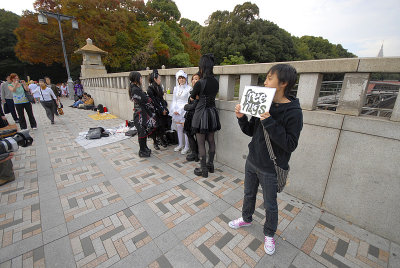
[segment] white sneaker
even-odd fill
[[[174,151],[177,152],[181,150],[182,148],[182,146],[178,146],[174,148]]]
[[[189,149],[190,148],[184,148],[181,152],[182,155],[184,155],[188,153]]]
[[[33,127],[32,130],[37,130],[38,128],[37,127]]]
[[[249,223],[244,221],[242,217],[239,218],[231,221],[228,224],[230,228],[237,229],[243,227],[249,226],[253,223],[249,222]]]
[[[266,254],[271,255],[275,252],[275,241],[273,237],[265,236],[264,249],[266,253]]]

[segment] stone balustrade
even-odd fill
[[[290,183],[284,190],[299,198],[356,224],[373,232],[400,243],[400,211],[398,207],[400,200],[400,108],[399,96],[396,101],[390,118],[383,118],[359,115],[364,102],[371,73],[400,73],[400,58],[359,58],[287,62],[296,68],[300,76],[298,86],[297,96],[300,100],[304,117],[304,125],[297,149],[290,160],[291,172],[289,176]],[[236,169],[243,171],[248,151],[247,145],[251,139],[241,132],[234,114],[234,108],[238,101],[234,97],[235,79],[240,78],[239,97],[245,85],[257,85],[258,74],[265,74],[269,68],[277,63],[263,63],[228,66],[216,66],[213,71],[218,77],[220,85],[219,99],[216,103],[219,110],[222,128],[216,135],[216,153],[217,161]],[[97,77],[83,77],[82,81],[85,90],[94,97],[96,104],[102,103],[113,113],[125,119],[132,119],[133,111],[133,103],[128,100],[129,72],[108,74]],[[323,74],[344,73],[344,79],[336,112],[316,110]],[[180,69],[163,69],[159,69],[164,87],[172,91],[175,85],[175,73]],[[151,70],[140,71],[143,76],[144,88],[148,88],[148,78]],[[182,68],[191,77],[199,68]],[[168,94],[167,100],[172,101],[172,95]]]

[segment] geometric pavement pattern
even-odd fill
[[[278,194],[278,207],[277,250],[273,256],[266,255],[263,248],[262,227],[265,221],[262,192],[258,192],[252,226],[236,230],[229,228],[228,222],[241,214],[243,198],[243,174],[215,162],[215,173],[209,173],[208,178],[194,176],[193,169],[200,164],[186,161],[185,156],[173,151],[174,145],[156,152],[150,139],[147,144],[152,150],[152,158],[140,159],[137,154],[138,146],[136,137],[119,142],[86,150],[74,141],[79,132],[87,131],[91,127],[101,126],[107,128],[123,124],[124,120],[118,119],[95,121],[86,116],[94,112],[68,108],[70,100],[63,100],[65,115],[56,118],[56,125],[51,125],[41,105],[33,105],[39,130],[29,131],[34,140],[32,147],[20,148],[13,160],[16,180],[0,187],[0,267],[108,267],[112,266],[135,267],[239,267],[272,266],[296,268],[305,267],[400,267],[400,246],[392,242],[344,221],[332,215],[324,217],[324,212],[319,209],[314,209],[315,222],[301,214],[305,209],[309,214],[312,206],[284,193]],[[59,225],[52,230],[47,227],[58,214]],[[43,182],[43,178],[52,179],[50,187]],[[45,150],[39,150],[38,144],[46,146]],[[291,238],[291,236],[301,237],[300,241]],[[44,198],[52,198],[51,205]],[[307,230],[295,231],[305,226]],[[65,258],[64,264],[56,263]],[[63,245],[57,245],[57,241],[63,241]],[[10,115],[6,115],[11,122]]]

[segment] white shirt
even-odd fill
[[[34,97],[35,98],[39,98],[40,96],[38,95],[40,95],[39,91],[35,90],[39,87],[35,84],[33,83],[28,86],[30,90]]]
[[[52,99],[56,100],[57,99],[54,93],[51,88],[47,87],[46,89],[41,89],[40,86],[38,86],[35,91],[39,93],[40,100],[43,101],[51,101]]]

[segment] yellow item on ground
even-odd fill
[[[102,120],[115,119],[119,117],[116,116],[111,114],[101,113],[102,114],[97,114],[89,115],[89,117],[95,120]]]

